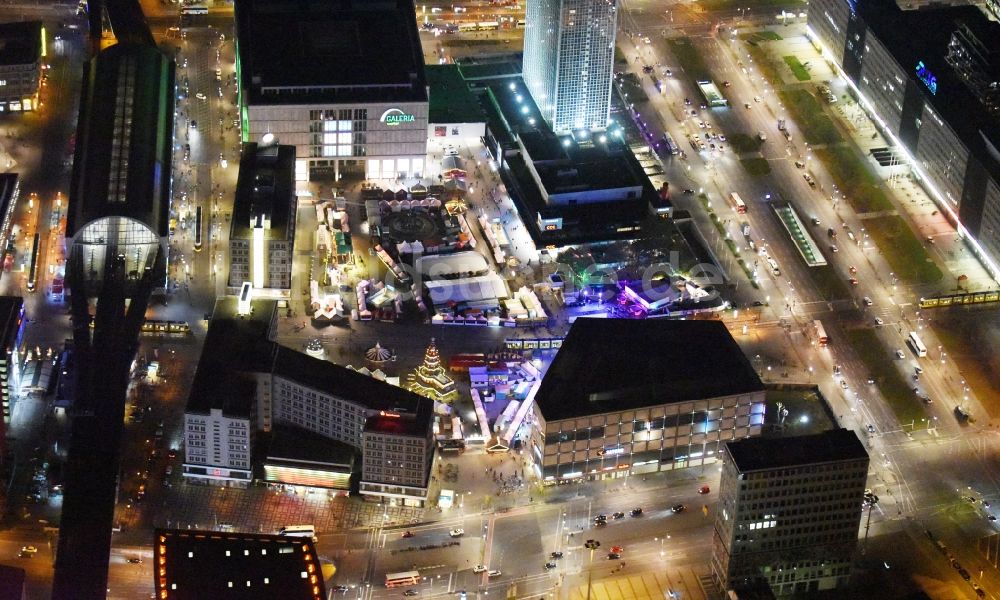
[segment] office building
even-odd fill
[[[245,303],[231,297],[217,301],[185,413],[185,460],[182,473],[189,482],[246,488],[253,477],[254,462],[263,462],[266,482],[293,485],[309,485],[302,470],[309,461],[324,465],[314,481],[317,487],[342,488],[344,466],[360,471],[361,494],[371,499],[411,506],[423,506],[427,498],[434,450],[433,401],[401,388],[273,342],[278,301],[252,299]],[[312,458],[300,452],[290,453],[286,444],[260,452],[256,444],[259,433],[288,435],[288,428],[315,434],[325,440],[349,446],[361,460],[346,459],[340,446],[318,447]]]
[[[267,300],[251,301],[249,312],[239,310],[236,299],[230,297],[217,301],[191,388],[185,414],[185,458],[183,472],[185,480],[192,483],[208,483],[230,487],[248,487],[253,477],[252,453],[259,422],[257,397],[262,404],[269,394],[258,393],[258,387],[267,388],[276,349],[271,341],[276,327],[277,302]]]
[[[737,589],[766,582],[777,597],[845,587],[849,580],[851,563],[857,542],[869,462],[864,446],[852,430],[838,429],[812,435],[783,438],[750,438],[726,443],[723,452],[720,500],[716,512],[712,565],[713,577],[723,590]]]
[[[500,174],[535,245],[561,247],[578,244],[641,237],[641,226],[658,196],[648,177],[622,137],[622,130],[617,126],[602,133],[579,133],[572,135],[558,135],[542,117],[543,113],[522,79],[504,75],[490,79],[468,80],[469,86],[478,86],[484,96],[482,103],[488,115],[487,147],[501,167]]]
[[[40,21],[27,21],[0,24],[0,113],[22,112],[36,110],[41,81],[45,67],[44,60],[47,52],[44,27]]]
[[[251,282],[255,296],[268,295],[287,298],[291,286],[296,206],[294,175],[295,147],[279,144],[277,139],[272,137],[262,144],[244,143],[231,222],[229,287],[234,290],[246,282]]]
[[[223,600],[269,600],[275,598],[286,600],[326,600],[326,595],[321,563],[312,538],[248,533],[225,533],[210,531],[155,529],[154,534],[154,566],[153,573],[155,597],[180,600],[197,600],[207,598]]]
[[[296,180],[319,177],[385,179],[420,176],[424,173],[428,131],[428,93],[413,1],[409,0],[346,0],[334,3],[319,3],[302,0],[238,0],[235,4],[238,50],[239,97],[244,141],[256,141],[269,132],[296,149]]]
[[[165,285],[173,141],[175,63],[154,46],[120,43],[103,50],[85,65],[66,227],[69,277],[78,274],[79,282],[71,292],[96,297],[110,271],[117,268],[126,282],[126,295],[133,294],[147,274],[158,288]]]
[[[842,71],[865,108],[893,144],[893,151],[905,158],[922,185],[945,214],[953,221],[995,279],[1000,279],[1000,151],[1000,113],[998,109],[1000,77],[1000,24],[990,20],[974,6],[929,7],[919,10],[901,10],[893,0],[820,0],[810,4],[808,19],[810,35]]]
[[[527,0],[523,66],[524,79],[544,118],[556,133],[582,130],[605,129],[609,123],[617,16],[616,0]]]
[[[575,321],[535,395],[530,447],[537,471],[547,482],[615,477],[715,463],[723,442],[759,435],[764,421],[764,385],[722,322],[714,321],[635,320],[582,318]]]

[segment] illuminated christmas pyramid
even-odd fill
[[[454,381],[446,372],[442,366],[439,353],[433,338],[426,351],[423,364],[417,367],[414,372],[408,375],[406,389],[440,402],[451,402],[458,396]]]

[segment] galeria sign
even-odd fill
[[[411,114],[405,113],[401,110],[396,108],[390,108],[383,113],[380,118],[381,122],[389,126],[395,126],[401,123],[411,123],[415,122],[415,116]]]

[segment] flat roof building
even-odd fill
[[[15,396],[12,391],[20,387],[20,374],[22,365],[20,353],[23,340],[24,309],[22,298],[13,296],[0,296],[0,405],[2,409],[3,422],[0,428],[0,455],[6,454],[6,430],[11,420]]]
[[[657,195],[643,169],[621,137],[618,129],[601,133],[579,132],[575,135],[557,135],[546,123],[523,81],[504,77],[488,84],[484,101],[489,117],[491,139],[489,149],[502,164],[501,175],[531,237],[537,246],[557,246],[641,237],[640,227]]]
[[[530,445],[537,468],[547,482],[582,477],[592,478],[658,471],[713,463],[722,442],[758,435],[764,422],[764,385],[723,323],[716,321],[635,320],[582,318],[575,321],[534,397],[535,428]]]
[[[37,109],[44,59],[47,52],[44,27],[41,21],[24,21],[0,24],[0,102],[0,114],[30,111]]]
[[[296,148],[297,179],[326,175],[338,179],[342,176],[395,180],[398,176],[417,177],[424,173],[428,126],[428,93],[413,1],[409,0],[341,0],[337,2],[313,2],[309,0],[237,0],[235,4],[238,58],[244,141],[256,141],[269,132]]]
[[[713,577],[724,591],[767,583],[776,596],[813,592],[847,586],[850,576],[851,564],[857,541],[870,457],[856,434],[849,429],[837,429],[806,436],[774,438],[751,438],[726,443],[723,452],[720,500],[716,515],[712,563]]]
[[[972,247],[995,279],[1000,278],[1000,105],[1000,23],[989,20],[981,10],[973,6],[928,7],[918,10],[903,10],[892,0],[819,0],[809,6],[808,17],[809,31],[851,82],[852,90],[862,96],[862,104],[919,177],[915,177],[962,234],[968,234]]]
[[[204,598],[242,600],[269,600],[275,598],[286,600],[325,600],[326,592],[317,549],[310,538],[246,533],[224,533],[209,531],[156,529],[154,545],[154,585],[157,597],[181,600],[196,600]]]
[[[457,64],[447,65],[426,65],[426,76],[430,93],[428,119],[429,123],[428,139],[443,142],[450,142],[458,138],[477,140],[485,136],[486,116],[475,95],[466,84]]]
[[[294,174],[296,149],[292,146],[280,145],[274,138],[266,144],[247,143],[243,146],[231,223],[229,288],[234,290],[250,281],[255,295],[266,294],[281,297],[288,297],[291,284],[294,243],[296,200]]]
[[[128,284],[126,294],[131,293],[140,278],[149,273],[161,287],[165,284],[173,141],[175,63],[155,47],[119,43],[102,51],[85,65],[66,227],[69,269],[77,269],[83,289],[71,290],[94,298],[107,276],[106,269],[121,268]]]
[[[251,299],[249,314],[241,314],[237,298],[229,297],[217,301],[185,411],[185,459],[183,471],[186,481],[245,488],[253,478],[253,463],[258,461],[257,432],[273,432],[275,428],[293,427],[351,447],[362,457],[360,462],[331,455],[329,448],[319,450],[312,460],[326,464],[326,475],[317,480],[318,487],[337,487],[343,483],[343,465],[360,469],[361,494],[409,505],[422,506],[427,497],[433,453],[433,400],[273,342],[277,301]],[[298,452],[293,456],[263,456],[265,479],[276,482],[281,467],[296,468],[311,459]],[[298,478],[282,482],[306,486],[305,480],[286,469],[284,473]],[[382,420],[391,418],[392,428]]]

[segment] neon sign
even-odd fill
[[[380,118],[380,121],[388,126],[396,126],[402,123],[411,123],[415,122],[415,116],[411,114],[405,113],[401,110],[397,108],[390,108],[383,113]]]
[[[922,61],[918,61],[916,68],[916,73],[918,77],[925,85],[932,94],[932,95],[936,95],[937,89],[937,82],[936,78],[927,68]]]

